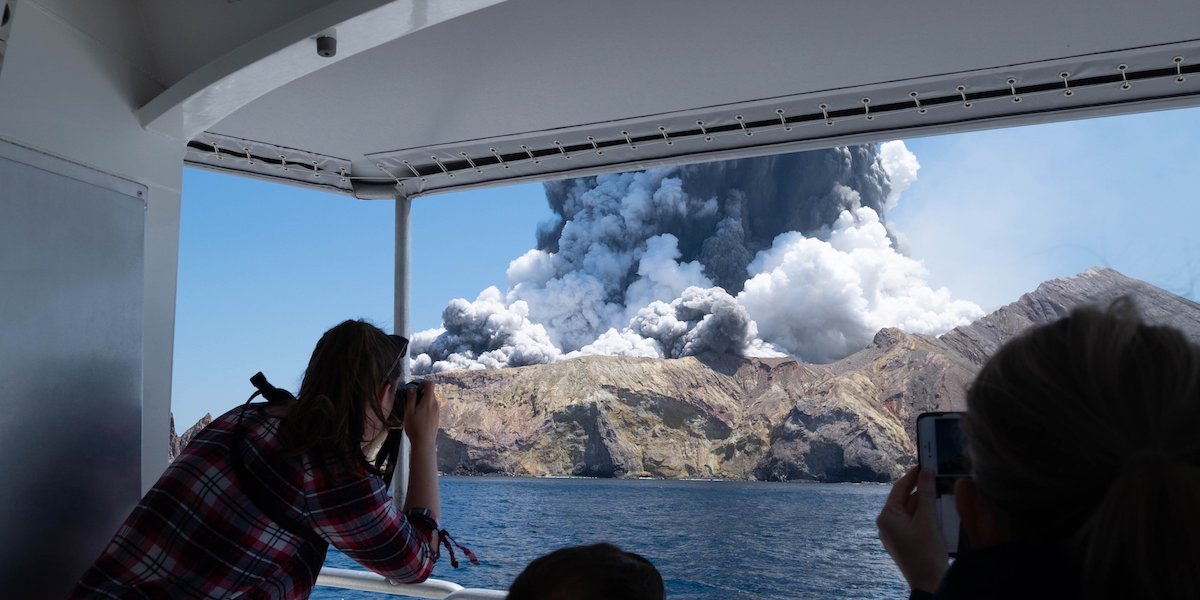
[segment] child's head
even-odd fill
[[[665,596],[663,580],[656,568],[645,558],[607,543],[563,548],[535,559],[515,578],[509,590],[508,600],[662,600]]]

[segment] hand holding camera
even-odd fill
[[[397,387],[396,400],[393,407],[394,412],[403,416],[404,430],[413,445],[435,443],[439,422],[440,400],[434,385],[431,381],[416,380]]]

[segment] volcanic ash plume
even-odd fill
[[[443,313],[443,328],[417,333],[413,341],[414,372],[527,365],[587,354],[611,354],[673,358],[710,352],[763,356],[787,353],[815,363],[835,360],[865,346],[880,327],[895,325],[914,332],[937,334],[983,314],[971,303],[951,299],[947,289],[930,290],[921,264],[898,253],[882,217],[914,180],[919,165],[900,141],[878,146],[859,146],[552,182],[545,185],[548,202],[558,218],[539,227],[538,246],[510,263],[507,292],[488,287],[475,301],[453,300]]]

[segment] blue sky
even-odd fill
[[[925,263],[932,286],[947,286],[955,297],[973,301],[988,311],[1013,300],[1046,279],[1073,274],[1092,266],[1108,266],[1194,299],[1200,291],[1200,198],[1194,174],[1200,150],[1200,108],[907,140],[921,167],[917,180],[886,218],[904,240],[909,255]],[[173,382],[173,409],[180,431],[208,412],[217,415],[244,401],[252,390],[247,379],[260,369],[277,385],[296,390],[313,345],[323,331],[345,318],[367,318],[390,332],[392,325],[393,202],[369,201],[188,168],[184,176]],[[536,225],[551,216],[539,183],[417,198],[414,202],[411,318],[414,331],[438,326],[445,303],[455,297],[473,299],[490,284],[505,290],[507,264],[535,245]]]

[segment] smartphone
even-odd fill
[[[931,469],[935,476],[936,509],[941,530],[951,557],[955,557],[968,548],[965,533],[961,528],[953,494],[956,480],[970,477],[970,466],[961,424],[962,412],[929,412],[920,414],[917,419],[918,462],[921,468]]]

